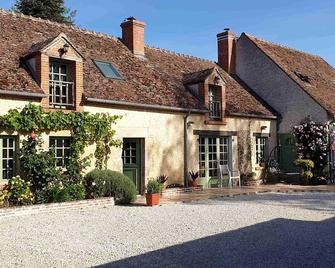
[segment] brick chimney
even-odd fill
[[[224,32],[217,34],[218,50],[218,63],[220,67],[224,69],[227,73],[231,74],[235,74],[236,60],[236,37],[235,33],[231,32],[228,28],[224,28]]]
[[[145,57],[144,44],[144,33],[145,23],[137,20],[133,17],[129,17],[121,24],[122,32],[122,41],[134,55],[139,57],[141,58]]]

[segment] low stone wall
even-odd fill
[[[108,207],[116,205],[112,196],[107,198],[92,199],[84,200],[67,202],[57,203],[42,204],[25,206],[15,207],[4,208],[0,208],[0,218],[3,217],[17,216],[37,214],[40,213],[44,213],[62,210],[71,210],[84,209],[90,207]]]

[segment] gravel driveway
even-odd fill
[[[265,194],[212,200],[182,204],[165,205],[158,207],[130,207],[94,208],[76,211],[66,211],[0,219],[0,267],[89,267],[99,265],[110,267],[315,267],[335,267],[335,194],[305,193],[303,194]]]

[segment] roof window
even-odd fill
[[[113,65],[111,63],[97,60],[93,60],[93,61],[102,74],[107,78],[122,80],[123,80],[123,78]]]

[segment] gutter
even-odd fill
[[[234,113],[229,113],[226,115],[231,116],[243,117],[252,118],[269,119],[278,119],[278,116],[263,115],[253,114],[236,113],[232,112]]]
[[[208,113],[208,110],[196,109],[181,108],[162,105],[158,105],[146,104],[136,103],[125,101],[110,100],[94,98],[86,97],[86,101],[89,102],[103,104],[107,104],[123,106],[138,108],[143,108],[161,110],[165,111],[184,112],[189,112],[201,114]]]
[[[18,91],[2,90],[0,88],[0,95],[11,96],[29,97],[36,98],[43,98],[47,96],[43,93],[24,92]]]

